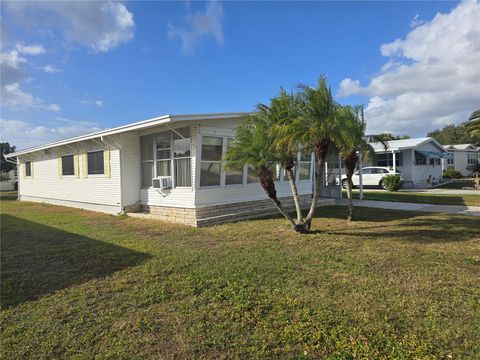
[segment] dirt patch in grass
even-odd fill
[[[4,201],[1,208],[2,325],[1,356],[10,359],[43,358],[316,358],[448,358],[475,359],[480,356],[480,290],[478,284],[480,273],[480,223],[477,218],[439,214],[423,214],[364,208],[357,208],[358,221],[348,227],[345,207],[321,207],[314,221],[315,234],[301,235],[293,233],[282,219],[274,217],[201,229],[163,222],[125,218],[54,206]]]

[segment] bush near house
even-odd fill
[[[382,180],[384,185],[387,190],[391,192],[395,192],[399,190],[401,186],[401,179],[399,174],[390,174],[385,176]]]
[[[463,177],[461,173],[457,170],[453,169],[445,169],[443,173],[443,177],[448,178],[461,178]]]

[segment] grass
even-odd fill
[[[455,179],[457,180],[451,180],[453,181],[441,185],[436,188],[449,189],[461,189],[464,187],[474,187],[474,180],[469,179],[461,180]]]
[[[366,200],[385,201],[419,203],[432,204],[451,205],[459,205],[480,206],[480,191],[479,195],[465,194],[439,194],[433,193],[411,192],[400,192],[374,191],[364,190],[364,199]],[[353,190],[353,197],[358,200],[359,197],[359,190]],[[343,191],[343,196],[345,199],[347,195],[346,191]]]
[[[357,210],[359,220],[347,227],[344,207],[322,207],[312,225],[319,232],[309,235],[293,234],[282,219],[271,218],[201,229],[155,221],[118,217],[61,207],[4,200],[1,204],[1,318],[2,330],[0,356],[5,359],[97,358],[102,359],[220,358],[428,359],[442,358],[475,359],[480,358],[480,290],[478,282],[480,271],[480,222],[475,217],[401,212],[363,208]]]

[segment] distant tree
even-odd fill
[[[455,144],[459,144],[470,143],[476,145],[480,145],[480,133],[468,132],[466,127],[467,123],[463,123],[459,125],[448,125],[440,129],[435,130],[428,133],[427,136],[432,137],[436,140],[443,145]]]
[[[411,137],[408,135],[394,135],[391,133],[382,133],[378,135],[378,136],[382,138],[383,141],[398,140],[408,139]]]
[[[0,164],[0,170],[3,172],[8,172],[15,168],[16,166],[10,162],[7,162],[4,155],[15,152],[16,147],[15,146],[11,146],[8,142],[3,142],[1,143],[0,144],[1,155]]]
[[[480,138],[480,109],[477,109],[470,115],[469,122],[465,124],[466,129],[468,134],[472,137]],[[478,141],[475,145],[479,145]]]

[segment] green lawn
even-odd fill
[[[464,187],[473,187],[474,185],[474,181],[470,179],[466,180],[463,180],[459,179],[457,180],[452,180],[452,181],[442,185],[438,186],[438,188],[451,189],[461,189]]]
[[[364,199],[367,200],[386,201],[399,202],[422,203],[431,204],[454,205],[461,205],[480,206],[480,191],[479,195],[463,194],[440,194],[416,192],[399,192],[377,191],[373,191],[366,189],[364,192]],[[353,190],[353,195],[355,199],[359,199],[359,190]],[[345,199],[347,195],[346,191],[343,191],[343,196]]]
[[[388,211],[363,208],[356,210],[360,220],[347,227],[344,207],[324,207],[312,224],[317,233],[310,235],[293,234],[282,219],[272,218],[200,229],[161,222],[105,215],[61,207],[4,200],[1,205],[1,338],[0,355],[2,359],[97,359],[225,358],[428,359],[480,359],[480,221],[473,217]]]

